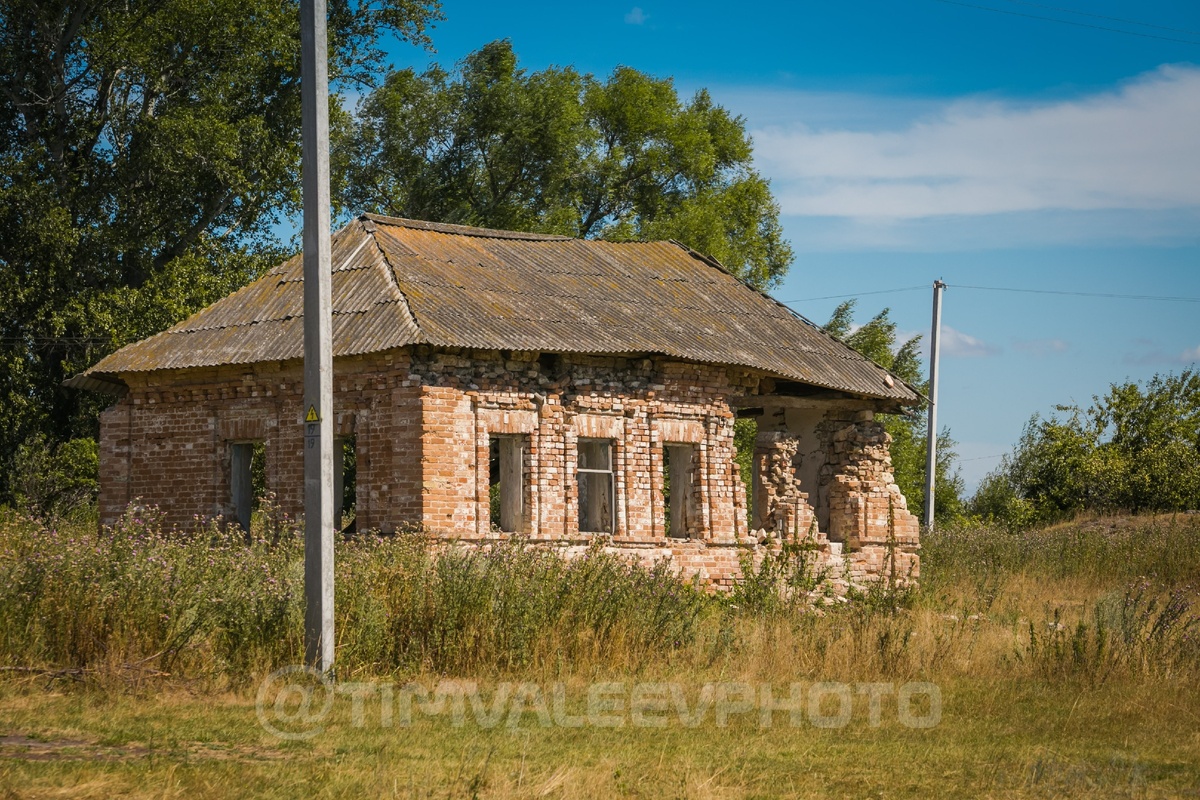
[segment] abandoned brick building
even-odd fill
[[[744,285],[716,262],[675,242],[616,243],[427,223],[367,215],[353,221],[334,235],[332,287],[336,431],[355,453],[356,521],[359,530],[421,529],[462,542],[517,535],[571,549],[603,537],[610,547],[649,559],[670,556],[684,573],[723,584],[737,577],[740,553],[787,536],[806,537],[855,577],[868,578],[889,566],[915,574],[918,526],[892,476],[887,437],[874,415],[919,402],[917,391],[774,300]],[[163,333],[129,345],[67,382],[69,386],[107,392],[118,398],[101,416],[101,519],[112,524],[132,501],[158,505],[173,523],[190,524],[196,514],[248,521],[252,497],[250,469],[255,446],[262,455],[266,484],[284,510],[300,516],[303,508],[302,266],[299,257]],[[739,415],[758,420],[749,499],[735,459],[734,422]]]

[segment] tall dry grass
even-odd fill
[[[1200,519],[1184,517],[1093,520],[1019,533],[977,527],[947,528],[924,538],[922,586],[914,590],[877,589],[819,607],[800,600],[821,583],[801,550],[755,572],[730,595],[712,595],[677,579],[665,564],[647,569],[595,550],[572,562],[514,541],[485,551],[438,547],[417,534],[345,539],[336,546],[338,665],[344,677],[429,673],[486,676],[531,674],[584,678],[636,674],[771,681],[1034,677],[1096,684],[1122,678],[1200,677],[1200,627],[1196,589],[1200,584]],[[268,506],[249,536],[209,523],[187,532],[165,531],[153,512],[132,510],[111,530],[78,523],[55,528],[9,514],[0,521],[0,663],[10,671],[42,671],[136,681],[155,674],[235,686],[301,658],[303,624],[302,543],[295,526]]]
[[[0,660],[6,667],[130,675],[151,672],[242,681],[303,658],[303,540],[298,528],[268,506],[249,534],[210,522],[186,532],[164,530],[153,509],[132,509],[113,527],[100,530],[84,525],[49,527],[11,514],[0,521]],[[339,665],[343,674],[504,672],[548,664],[630,664],[661,657],[693,641],[703,613],[713,604],[703,591],[675,579],[665,564],[645,568],[595,550],[569,561],[513,541],[484,551],[441,546],[415,533],[391,537],[357,536],[337,542],[335,575]]]

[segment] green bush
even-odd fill
[[[1065,520],[1080,512],[1162,512],[1200,509],[1200,375],[1190,369],[1178,375],[1156,376],[1144,386],[1135,383],[1113,384],[1105,397],[1096,397],[1091,407],[1059,406],[1048,420],[1034,414],[1013,452],[983,481],[971,502],[971,510],[982,519],[999,522],[1013,529]]]
[[[54,446],[39,432],[28,438],[18,448],[14,458],[11,477],[14,498],[18,506],[37,517],[61,517],[87,508],[95,501],[98,491],[99,460],[97,441],[89,438],[73,439]]]

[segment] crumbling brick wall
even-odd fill
[[[890,438],[872,411],[832,402],[820,410],[767,406],[759,419],[755,458],[758,478],[754,524],[757,531],[776,540],[808,541],[825,552],[828,562],[844,570],[848,581],[860,583],[882,576],[903,581],[918,577],[919,521],[910,511],[894,478],[889,450]]]
[[[357,452],[357,526],[389,532],[417,526],[447,538],[480,543],[514,534],[497,532],[489,510],[489,444],[492,436],[522,436],[524,485],[522,537],[574,551],[596,538],[579,530],[578,445],[581,438],[611,439],[615,505],[609,546],[647,561],[668,557],[685,574],[726,587],[739,577],[741,556],[761,557],[763,535],[810,535],[834,557],[825,535],[846,543],[849,572],[866,580],[896,562],[915,573],[917,528],[892,477],[885,433],[868,413],[833,409],[764,415],[755,452],[759,491],[755,521],[747,520],[748,502],[735,457],[733,398],[756,394],[761,377],[749,370],[655,358],[633,358],[419,347],[335,360],[335,435],[355,437]],[[197,516],[231,516],[230,444],[241,441],[266,442],[266,484],[285,513],[303,515],[303,375],[298,361],[124,375],[130,391],[101,416],[101,521],[111,524],[133,500],[160,506],[170,523],[188,527]],[[693,460],[685,537],[668,536],[664,491],[664,445],[683,447]]]
[[[800,475],[803,460],[798,437],[786,430],[760,429],[756,437],[755,468],[758,475],[753,524],[755,528],[781,536],[795,537],[811,532],[817,519],[817,485],[801,482]]]
[[[830,512],[829,536],[831,540],[845,543],[847,550],[856,555],[852,567],[859,578],[885,573],[899,580],[914,579],[919,575],[919,520],[908,510],[906,501],[894,479],[889,448],[891,437],[870,411],[830,411],[821,428],[827,444],[828,464],[822,469],[821,480],[828,485]]]

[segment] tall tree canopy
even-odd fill
[[[239,286],[280,255],[271,227],[295,204],[299,169],[299,14],[296,0],[0,0],[0,397],[0,461],[7,462],[19,442],[41,430],[56,439],[93,434],[98,402],[59,387],[62,380],[116,347],[159,330]],[[331,79],[369,88],[383,61],[376,40],[387,31],[423,43],[427,24],[439,17],[437,0],[330,0]]]
[[[836,308],[824,329],[863,355],[888,369],[923,393],[928,394],[928,382],[923,378],[919,358],[920,337],[916,336],[902,343],[897,342],[897,326],[890,318],[890,310],[886,308],[861,327],[852,325],[856,300],[849,300]],[[892,438],[891,453],[896,480],[913,513],[923,517],[925,492],[925,463],[927,456],[927,421],[924,415],[913,416],[881,415],[881,421]],[[938,433],[934,517],[943,520],[960,516],[963,512],[963,482],[954,467],[956,444],[945,427]]]
[[[677,239],[718,259],[750,284],[763,288],[776,284],[793,258],[778,221],[779,211],[766,180],[751,167],[751,143],[742,120],[716,105],[705,90],[682,102],[671,80],[655,78],[627,67],[618,67],[605,81],[558,66],[531,74],[520,68],[509,41],[495,41],[467,57],[453,74],[434,67],[419,75],[411,70],[395,71],[361,104],[348,147],[335,157],[341,178],[340,195],[344,207],[399,216],[490,227],[614,239]]]
[[[1143,386],[1135,383],[1112,384],[1107,395],[1094,397],[1090,408],[1070,405],[1056,406],[1057,413],[1045,419],[1035,414],[1028,422],[1017,445],[983,481],[971,503],[976,514],[1017,527],[1060,520],[1082,511],[1176,511],[1200,509],[1200,374],[1190,368],[1180,374],[1157,375]]]

